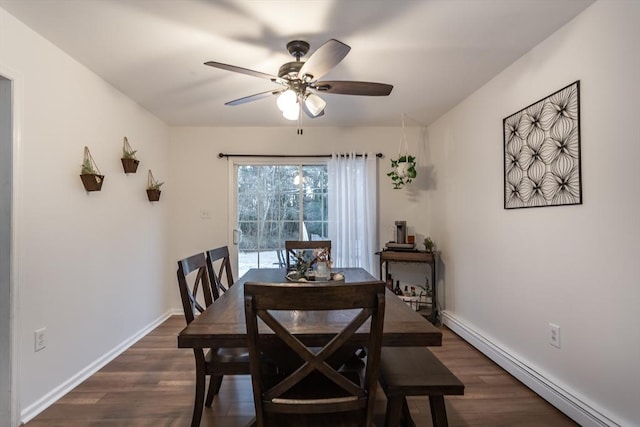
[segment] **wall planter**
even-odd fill
[[[136,173],[138,166],[140,162],[135,156],[136,150],[133,150],[129,144],[127,137],[125,135],[123,143],[123,148],[121,161],[123,166],[124,171],[126,174],[131,173]]]
[[[100,191],[104,180],[104,175],[101,174],[90,153],[89,149],[85,145],[84,150],[84,155],[80,177],[84,187],[87,192]]]
[[[92,174],[81,174],[80,176],[83,184],[87,192],[97,191],[101,191],[102,184],[104,179],[104,175]]]
[[[147,189],[146,192],[147,192],[148,200],[152,202],[154,202],[159,201],[161,193],[161,190],[157,189]]]
[[[121,160],[123,167],[125,173],[136,173],[138,166],[140,162],[139,160],[135,159],[122,158]]]
[[[151,170],[149,168],[148,175],[148,183],[146,191],[147,193],[148,199],[150,202],[154,202],[159,201],[161,193],[160,187],[165,183],[161,182],[158,182],[154,177]]]

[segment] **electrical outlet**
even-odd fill
[[[46,338],[45,334],[46,328],[40,328],[42,329],[35,330],[34,333],[35,342],[34,343],[34,351],[39,351],[45,348],[46,346]]]
[[[549,344],[555,347],[560,348],[561,348],[560,331],[560,326],[550,323],[549,324]]]
[[[201,219],[211,219],[211,211],[207,209],[201,209],[200,211],[200,215]]]

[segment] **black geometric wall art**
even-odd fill
[[[582,204],[580,137],[580,111],[579,94],[580,82],[579,80],[503,119],[504,143],[504,208],[509,209]]]

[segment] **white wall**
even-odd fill
[[[31,417],[72,384],[166,314],[173,302],[172,268],[167,264],[167,218],[172,196],[171,185],[167,184],[159,203],[149,203],[145,194],[147,168],[152,168],[156,177],[168,180],[168,127],[104,81],[8,14],[0,8],[0,69],[10,70],[17,83],[16,95],[22,108],[16,144],[21,153],[21,164],[15,165],[20,181],[16,223],[18,239],[18,332],[18,388],[23,420]],[[89,146],[100,170],[106,176],[102,192],[86,193],[79,177],[84,145]],[[122,140],[126,134],[142,162],[137,174],[125,175],[120,162]],[[47,348],[34,353],[34,329],[46,328]]]
[[[330,128],[304,127],[304,136],[297,135],[295,125],[285,127],[255,128],[171,128],[171,166],[172,186],[175,193],[171,210],[171,256],[176,260],[219,245],[232,244],[228,239],[228,214],[229,184],[228,161],[217,157],[219,153],[260,154],[329,154],[334,151],[381,152],[386,156],[378,160],[379,214],[379,228],[380,248],[388,241],[393,239],[392,231],[395,220],[406,220],[411,230],[417,233],[426,232],[425,203],[427,182],[421,165],[426,164],[424,130],[416,127],[407,128],[409,150],[419,155],[418,164],[418,179],[408,188],[393,191],[390,179],[385,175],[390,169],[390,158],[397,157],[400,134],[399,128]],[[200,212],[203,208],[212,211],[212,219],[200,219]]]
[[[442,252],[448,323],[509,357],[560,390],[562,396],[580,408],[568,408],[582,425],[612,424],[640,426],[640,322],[638,314],[640,307],[640,201],[638,163],[640,156],[640,135],[637,124],[640,113],[640,57],[638,49],[640,38],[640,2],[600,0],[428,128],[433,167],[438,178],[436,187],[429,195],[430,227]],[[577,206],[503,210],[503,150],[502,119],[578,79],[580,83],[583,205]],[[551,321],[561,327],[561,350],[548,345],[548,325]],[[592,415],[578,415],[585,410]]]

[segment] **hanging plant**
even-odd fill
[[[165,183],[161,182],[158,182],[154,177],[150,169],[149,168],[148,175],[148,183],[146,191],[149,201],[156,202],[154,201],[159,201],[160,196],[161,192],[160,187]]]
[[[416,162],[416,157],[408,154],[408,145],[406,137],[405,128],[404,115],[403,113],[401,135],[399,146],[399,153],[397,159],[391,159],[391,164],[392,170],[386,175],[391,178],[394,189],[400,189],[405,185],[410,183],[417,177]]]
[[[137,169],[140,162],[135,156],[136,150],[133,150],[129,144],[127,137],[125,135],[123,143],[123,147],[121,160],[123,167],[125,173],[136,173]]]
[[[391,159],[391,163],[392,171],[386,174],[391,178],[394,189],[401,189],[406,184],[410,184],[417,175],[415,157],[411,155],[401,155],[397,160]]]
[[[87,146],[84,146],[84,155],[83,162],[81,166],[81,172],[80,176],[86,191],[100,191],[104,180],[104,175],[101,175],[99,170]]]

